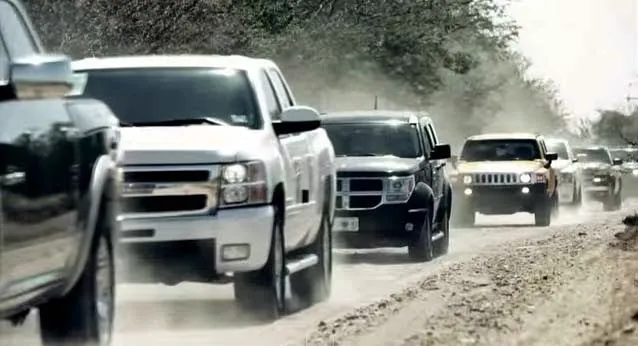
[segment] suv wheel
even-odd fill
[[[108,345],[111,339],[114,314],[115,278],[112,246],[108,232],[103,229],[99,232],[90,254],[84,271],[76,284],[66,296],[48,302],[39,307],[39,314],[42,345],[47,346],[85,346]]]
[[[451,221],[455,227],[465,228],[474,226],[475,224],[476,215],[475,211],[471,210],[459,210],[454,213],[455,217],[452,217]]]
[[[535,219],[535,226],[546,227],[544,226],[549,226],[551,222],[552,212],[554,208],[553,201],[554,203],[554,199],[545,197],[541,201],[537,202],[535,209],[534,215]]]
[[[291,280],[293,283],[294,291],[298,291],[302,300],[308,304],[316,303],[328,299],[331,293],[332,279],[332,230],[328,219],[328,215],[324,214],[322,218],[319,232],[315,241],[309,248],[310,252],[318,257],[318,263],[315,265],[293,276]]]
[[[416,261],[423,262],[432,260],[434,256],[434,245],[432,239],[432,221],[431,214],[427,212],[425,219],[417,237],[413,241],[408,247],[408,253],[410,258]]]
[[[622,208],[622,194],[620,190],[618,193],[608,196],[607,201],[606,199],[603,203],[603,207],[605,211],[616,211]]]
[[[275,207],[275,216],[273,221],[271,247],[268,260],[265,266],[260,270],[249,272],[235,274],[234,289],[235,298],[239,306],[244,310],[252,315],[268,320],[276,319],[285,312],[285,289],[286,285],[285,268],[285,255],[283,233],[283,222],[279,208]]]

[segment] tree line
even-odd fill
[[[441,137],[457,146],[466,136],[485,131],[536,131],[551,134],[564,132],[567,117],[551,82],[527,76],[528,60],[510,48],[517,37],[518,26],[507,14],[502,1],[486,0],[167,0],[24,0],[48,49],[66,53],[76,58],[123,54],[199,53],[208,54],[241,54],[271,58],[281,66],[295,90],[299,101],[326,111],[341,109],[371,109],[377,96],[380,108],[427,110],[438,124]]]

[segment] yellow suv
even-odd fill
[[[449,174],[453,192],[453,204],[452,221],[460,227],[474,225],[476,212],[491,215],[505,215],[520,212],[534,213],[536,226],[548,226],[551,222],[552,214],[556,215],[558,209],[557,176],[555,170],[551,167],[552,161],[557,160],[557,154],[548,152],[543,135],[523,133],[497,133],[472,136],[467,138],[459,156],[452,156],[453,171]]]

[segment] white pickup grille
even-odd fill
[[[122,181],[121,210],[124,217],[154,217],[181,216],[206,213],[214,213],[218,205],[220,166],[209,166],[127,166],[122,169]]]

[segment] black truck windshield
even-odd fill
[[[496,140],[468,140],[463,147],[461,154],[460,159],[466,161],[498,161],[533,160],[541,158],[541,153],[535,140],[502,139]]]
[[[552,152],[557,154],[559,159],[561,159],[568,160],[569,158],[568,149],[567,151],[567,146],[564,142],[556,141],[547,141],[547,147],[549,152]]]
[[[102,101],[107,104],[124,125],[149,125],[155,122],[169,126],[174,121],[193,119],[216,119],[224,123],[252,128],[261,128],[262,124],[252,89],[244,72],[239,70],[215,68],[130,68],[81,71],[76,72],[76,89],[74,97],[91,97]],[[196,121],[191,124],[215,124],[210,121]],[[190,122],[182,121],[184,125]]]
[[[610,164],[612,163],[612,159],[610,155],[607,150],[601,149],[575,149],[574,152],[580,162],[593,163],[601,163]]]
[[[322,125],[332,142],[337,156],[382,156],[389,155],[404,158],[416,158],[421,156],[422,152],[418,133],[415,125],[407,124],[365,123],[351,123],[343,124],[329,123]]]

